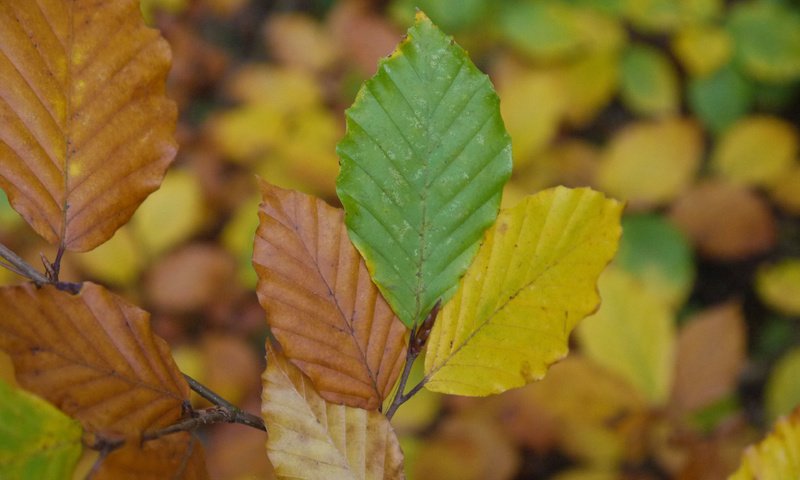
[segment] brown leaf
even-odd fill
[[[21,386],[45,398],[67,414],[80,421],[88,432],[103,432],[127,436],[138,436],[142,431],[167,426],[181,417],[182,402],[188,398],[188,386],[173,361],[166,343],[151,332],[148,314],[95,284],[85,283],[79,295],[71,295],[48,285],[38,289],[31,284],[0,289],[0,347],[10,355],[15,367],[17,380]]]
[[[442,424],[431,439],[424,444],[415,463],[414,469],[415,473],[414,478],[446,480],[504,480],[513,478],[520,464],[519,454],[510,441],[492,421],[481,415],[451,417]]]
[[[677,362],[675,378],[673,386],[673,405],[685,411],[689,411],[708,406],[732,392],[735,387],[746,356],[746,334],[743,316],[740,306],[735,304],[724,304],[701,312],[693,316],[680,331],[677,347]]]
[[[391,480],[403,478],[403,456],[396,436],[387,418],[378,412],[328,403],[315,390],[308,378],[281,355],[268,346],[267,367],[263,375],[262,415],[269,429],[267,451],[278,479],[308,478],[352,480],[360,479]]]
[[[205,465],[204,453],[201,443],[193,436],[185,432],[166,436],[154,441],[145,442],[141,447],[137,442],[128,442],[123,448],[114,451],[106,458],[102,462],[93,479],[98,480],[125,480],[158,479],[202,480],[209,478]]]
[[[51,0],[47,2],[1,2],[0,10],[0,81],[3,85],[0,107],[0,187],[6,191],[12,205],[41,236],[70,250],[87,251],[102,243],[127,221],[144,198],[159,186],[165,170],[175,155],[176,145],[172,138],[176,117],[176,106],[163,95],[170,61],[170,48],[157,31],[144,26],[137,0]]]
[[[271,330],[283,347],[287,357],[309,377],[325,400],[374,410],[390,392],[402,366],[406,341],[406,328],[393,313],[373,283],[364,262],[350,241],[343,219],[343,211],[329,206],[320,200],[300,193],[281,189],[262,182],[263,201],[259,214],[260,222],[255,241],[253,263],[259,277],[258,294],[262,306],[267,312]]]
[[[720,180],[710,180],[697,185],[680,197],[673,206],[669,214],[670,219],[693,241],[701,253],[707,256],[723,260],[737,260],[766,251],[773,246],[776,240],[776,227],[775,220],[766,202],[760,197],[744,186],[737,186]]]
[[[366,76],[373,75],[376,71],[379,59],[391,53],[402,36],[402,32],[395,28],[385,17],[373,13],[369,4],[362,0],[348,0],[337,2],[328,17],[328,26],[343,52],[342,57],[348,60]]]

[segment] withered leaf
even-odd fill
[[[393,313],[372,281],[364,261],[351,243],[343,219],[343,211],[329,206],[322,201],[303,194],[278,188],[263,182],[262,186],[263,202],[259,211],[260,225],[256,234],[253,262],[259,277],[258,294],[261,304],[267,312],[271,330],[280,342],[287,357],[310,377],[316,388],[327,401],[375,410],[389,393],[402,367],[406,341],[406,328]]]
[[[9,354],[14,364],[17,380],[21,386],[41,396],[81,423],[86,431],[137,437],[142,431],[167,426],[181,417],[182,402],[188,398],[188,386],[171,357],[166,343],[151,332],[148,314],[98,285],[86,282],[78,295],[72,295],[48,285],[38,289],[31,284],[0,288],[0,348]]]
[[[168,45],[158,32],[144,26],[137,0],[48,0],[37,2],[16,1],[0,3],[0,82],[3,86],[0,96],[0,187],[6,191],[11,204],[41,236],[70,250],[87,251],[102,243],[127,221],[144,198],[159,186],[165,170],[175,155],[176,145],[172,137],[177,113],[175,105],[163,93],[171,55]]]

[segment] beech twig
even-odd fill
[[[40,272],[11,250],[0,242],[0,265],[9,270],[32,281],[39,287],[50,283],[60,290],[73,294],[77,294],[82,287],[82,283],[62,282],[58,280],[58,271],[64,251],[61,247],[57,255],[57,263],[50,264],[43,256],[43,262],[48,271],[47,275]]]
[[[411,331],[406,356],[406,360],[397,390],[390,406],[386,413],[386,418],[391,419],[399,407],[417,393],[424,385],[427,381],[427,378],[423,378],[419,383],[406,393],[404,391],[414,362],[423,349],[433,327],[434,322],[441,306],[441,300],[438,300],[424,321],[419,325],[414,326]]]
[[[268,431],[262,418],[244,411],[229,402],[188,375],[183,374],[191,389],[210,402],[216,405],[217,409],[225,412],[224,416],[217,415],[211,418],[219,418],[218,420],[197,424],[197,425],[213,423],[236,423],[252,427],[264,431]],[[214,408],[194,412],[195,414],[206,411],[215,410]]]

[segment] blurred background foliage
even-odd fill
[[[177,133],[182,149],[163,185],[107,244],[90,253],[68,256],[62,272],[66,279],[94,279],[112,286],[153,313],[153,328],[170,342],[183,369],[236,403],[258,412],[266,325],[254,294],[255,276],[250,265],[258,199],[255,176],[336,202],[334,183],[339,166],[334,147],[344,133],[343,112],[381,57],[393,50],[418,6],[465,48],[498,88],[504,120],[513,140],[515,171],[504,195],[504,205],[514,205],[522,196],[553,185],[589,186],[628,202],[620,254],[601,279],[602,308],[578,328],[572,354],[539,383],[487,399],[444,397],[424,391],[400,410],[393,422],[402,438],[410,479],[722,479],[738,466],[742,450],[800,403],[800,2],[790,0],[727,1],[716,0],[143,0],[142,12],[171,42],[174,57],[169,89],[182,113]],[[217,425],[205,437],[212,478],[272,478],[260,431]],[[0,192],[0,240],[38,265],[40,252],[53,255],[16,215]],[[20,281],[0,268],[0,283]]]

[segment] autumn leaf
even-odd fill
[[[307,377],[268,346],[267,367],[263,375],[262,415],[270,429],[267,444],[267,451],[278,479],[301,478],[371,479],[402,479],[402,456],[397,439],[386,417],[378,412],[329,403],[318,394]]]
[[[205,480],[209,478],[206,468],[203,447],[199,440],[188,433],[183,432],[163,437],[154,441],[149,441],[141,445],[134,442],[129,442],[122,448],[111,453],[107,458],[103,460],[96,474],[92,478],[98,480],[137,480],[149,478],[166,478],[186,480]]]
[[[0,468],[3,478],[34,479],[69,479],[81,454],[81,437],[83,432],[79,424],[40,398],[28,392],[11,387],[0,379]]]
[[[474,262],[461,282],[457,293],[438,316],[429,340],[425,364],[428,390],[463,395],[488,395],[521,386],[544,376],[548,366],[566,355],[569,334],[578,321],[596,309],[599,302],[595,285],[598,277],[615,252],[621,229],[618,225],[623,205],[589,189],[570,189],[558,187],[530,197],[516,207],[502,211],[495,225],[488,231]]]
[[[440,31],[421,12],[394,54],[380,64],[378,73],[363,85],[353,105],[347,112],[347,133],[336,149],[342,162],[336,191],[344,206],[350,238],[366,260],[371,275],[387,300],[404,324],[411,326],[421,321],[438,300],[448,300],[473,257],[482,234],[496,218],[503,186],[511,172],[511,146],[500,116],[497,97],[487,77],[478,71],[465,52]]]
[[[42,237],[69,250],[88,251],[111,237],[116,229],[126,223],[142,200],[158,187],[166,169],[177,151],[172,137],[176,116],[176,106],[164,96],[164,85],[170,62],[169,47],[156,30],[147,28],[142,21],[138,2],[134,0],[117,0],[98,3],[90,0],[50,1],[45,9],[35,2],[3,2],[0,6],[0,50],[4,59],[0,64],[4,100],[0,105],[0,187],[6,191],[12,205]]]
[[[603,303],[598,311],[583,322],[577,332],[583,352],[594,361],[619,375],[633,385],[654,405],[661,405],[669,399],[674,363],[675,335],[674,316],[670,307],[664,300],[647,289],[634,277],[618,268],[612,266],[602,275],[598,286]]]
[[[258,294],[273,333],[280,342],[288,358],[310,377],[320,394],[328,401],[376,410],[396,382],[404,361],[406,329],[393,313],[370,278],[366,265],[350,241],[344,224],[343,211],[329,206],[322,201],[298,192],[284,190],[262,181],[263,202],[259,214],[261,224],[256,234],[253,263],[259,277]]]
[[[652,47],[639,44],[635,44],[628,47],[622,55],[620,66],[620,92],[623,101],[628,108],[635,113],[650,116],[662,116],[676,113],[680,105],[680,89],[677,73],[674,66],[662,52]]]
[[[95,284],[85,283],[79,295],[72,295],[48,285],[41,288],[28,284],[0,289],[0,347],[11,356],[20,385],[50,401],[58,408],[79,421],[87,431],[135,436],[147,430],[166,426],[181,418],[182,402],[188,398],[188,386],[172,360],[166,343],[150,331],[148,314]]]
[[[746,449],[743,455],[741,466],[728,480],[775,480],[795,478],[800,477],[800,429],[800,410],[795,410],[793,414],[778,421],[773,430],[763,441]]]
[[[789,413],[800,404],[800,385],[797,381],[797,373],[800,368],[800,347],[794,347],[784,354],[775,364],[770,373],[765,390],[765,406],[768,419],[773,420]]]
[[[790,258],[784,258],[781,262],[771,265],[764,265],[758,270],[755,284],[758,295],[764,303],[778,311],[788,315],[800,315],[800,258]]]
[[[686,322],[677,337],[675,379],[670,404],[686,412],[709,406],[735,391],[746,357],[746,327],[741,307],[735,304],[723,304],[705,310],[692,316]],[[713,339],[713,351],[709,347],[709,339]]]

